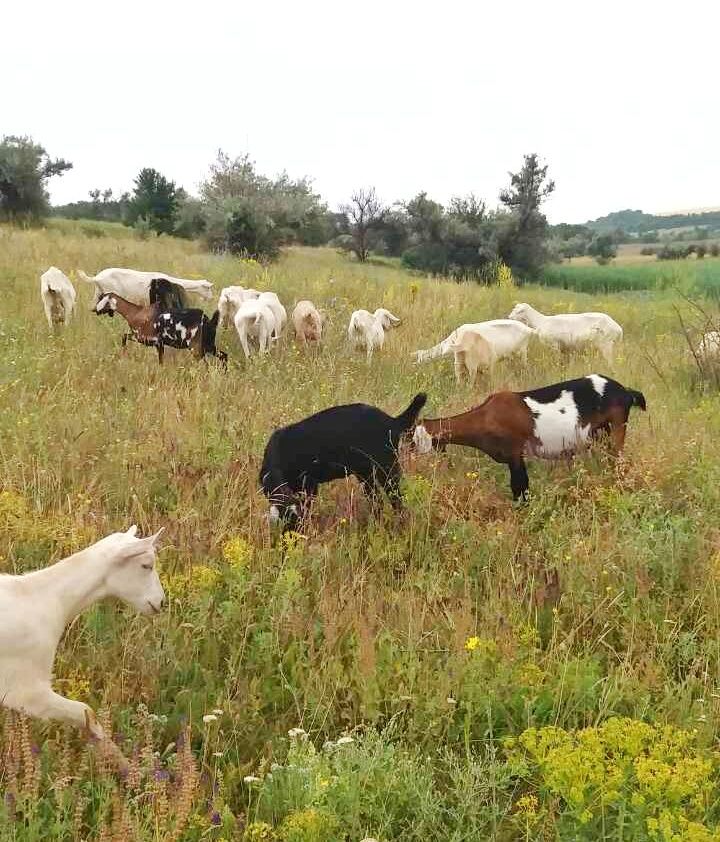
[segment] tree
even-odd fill
[[[503,218],[499,218],[499,248],[501,259],[519,275],[535,276],[547,258],[546,242],[548,229],[547,220],[540,210],[541,204],[555,189],[554,181],[547,179],[548,165],[542,166],[535,153],[524,156],[524,163],[520,173],[510,173],[510,186],[500,192],[500,200],[507,210]]]
[[[292,180],[285,171],[273,179],[260,175],[247,154],[233,159],[220,150],[216,160],[210,167],[210,176],[201,186],[200,193],[205,221],[204,236],[209,248],[256,257],[275,257],[281,246],[294,242],[315,244],[326,241],[332,232],[332,223],[318,195],[313,192],[310,180],[306,178]]]
[[[12,220],[36,220],[46,215],[50,209],[46,183],[50,177],[62,174],[72,168],[72,164],[62,159],[51,160],[44,148],[28,137],[14,136],[5,136],[0,144],[0,217]]]
[[[603,265],[607,263],[615,257],[617,253],[617,247],[611,234],[601,234],[595,236],[587,249],[587,254],[595,258],[599,265]]]
[[[350,203],[342,206],[341,211],[346,215],[349,235],[348,247],[357,257],[359,261],[364,263],[367,259],[370,252],[372,232],[378,229],[387,211],[378,198],[374,187],[358,190],[351,195]]]
[[[135,188],[127,208],[126,223],[131,226],[142,220],[152,230],[159,234],[173,232],[178,208],[177,191],[174,183],[168,180],[156,170],[152,168],[143,168],[134,181]]]

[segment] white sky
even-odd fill
[[[359,3],[213,0],[189,3],[163,0],[5,2],[0,60],[0,134],[32,134],[52,155],[72,160],[75,169],[49,183],[55,204],[85,198],[92,187],[128,189],[140,168],[152,165],[193,193],[219,147],[233,156],[248,151],[263,174],[311,175],[317,189],[333,207],[358,186],[375,185],[383,200],[408,199],[422,188],[439,201],[471,190],[494,206],[509,169],[518,170],[525,152],[537,151],[549,164],[557,191],[545,208],[551,221],[581,221],[627,207],[656,211],[720,205],[720,103],[718,97],[720,2],[687,0],[683,4],[645,1],[570,2],[367,0]]]

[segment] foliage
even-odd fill
[[[16,222],[37,220],[49,214],[49,198],[46,188],[47,181],[52,177],[62,174],[72,168],[72,164],[62,159],[52,160],[44,148],[28,137],[7,135],[3,137],[0,147],[0,218]]]
[[[272,180],[258,173],[248,155],[232,159],[220,150],[216,160],[211,166],[209,178],[201,185],[200,196],[205,221],[204,240],[213,251],[242,254],[255,258],[276,258],[281,246],[293,243],[317,244],[325,241],[330,233],[330,224],[319,196],[313,192],[311,182],[305,178],[293,180],[284,172]]]
[[[587,248],[587,254],[595,259],[598,264],[604,265],[617,256],[617,248],[612,236],[608,234],[604,234],[595,236]]]
[[[155,169],[149,168],[143,168],[134,181],[134,191],[127,205],[125,220],[128,225],[133,226],[142,221],[141,225],[148,228],[158,234],[164,233],[169,234],[173,232],[178,209],[177,191],[174,182],[169,181]]]
[[[98,188],[89,191],[89,200],[75,202],[64,205],[53,206],[52,211],[53,216],[77,220],[77,219],[100,220],[116,222],[122,222],[125,218],[130,197],[129,193],[124,193],[117,198],[113,198],[113,191],[109,188],[102,190]]]
[[[376,195],[375,188],[371,187],[357,190],[352,195],[349,202],[339,208],[346,220],[345,235],[338,243],[342,248],[353,253],[362,264],[368,259],[371,249],[386,213],[386,210]]]

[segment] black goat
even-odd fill
[[[150,283],[149,292],[149,301],[151,305],[156,303],[160,305],[160,311],[177,310],[187,309],[188,307],[184,290],[178,285],[171,282],[164,278],[153,278]]]
[[[355,474],[373,503],[377,501],[379,491],[384,490],[396,511],[402,508],[402,499],[399,486],[402,474],[398,459],[398,449],[401,439],[414,424],[427,399],[425,394],[419,393],[406,410],[397,417],[390,416],[378,408],[363,403],[332,407],[291,425],[275,430],[267,443],[260,473],[260,484],[270,503],[270,522],[282,521],[284,530],[294,528],[305,517],[308,507],[320,484]]]

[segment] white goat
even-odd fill
[[[419,363],[435,359],[453,353],[455,358],[455,371],[459,383],[464,368],[473,380],[479,367],[486,368],[491,372],[497,361],[517,353],[526,365],[529,340],[535,331],[520,322],[508,319],[497,319],[473,324],[465,324],[459,327],[440,343],[429,349],[416,351],[414,355],[415,361]],[[472,339],[477,335],[487,342],[487,348]]]
[[[145,305],[149,303],[149,290],[151,281],[156,278],[162,278],[180,287],[189,293],[193,293],[204,299],[209,300],[212,296],[212,283],[205,279],[195,280],[177,278],[161,272],[150,272],[120,268],[109,268],[103,270],[94,276],[90,276],[78,269],[78,276],[85,282],[95,284],[98,297],[102,294],[108,292],[114,293],[137,305]]]
[[[103,739],[105,735],[92,709],[83,703],[65,698],[52,691],[52,667],[58,644],[68,623],[87,607],[106,597],[116,597],[132,605],[138,612],[148,615],[158,613],[164,604],[165,595],[155,567],[156,546],[162,531],[142,539],[136,538],[137,526],[132,526],[127,532],[111,534],[85,549],[44,569],[21,575],[0,575],[0,704],[35,717],[59,719],[87,729],[96,738]]]
[[[369,362],[375,349],[381,349],[384,344],[384,331],[400,324],[401,320],[384,308],[378,308],[373,314],[363,309],[354,311],[350,318],[348,329],[348,338],[356,350],[364,348]]]
[[[218,309],[220,314],[218,327],[228,326],[233,320],[237,309],[244,301],[257,299],[260,294],[258,291],[251,288],[244,288],[238,285],[222,288],[218,302]]]
[[[277,295],[273,292],[261,292],[258,296],[257,300],[266,306],[272,311],[275,321],[275,325],[272,334],[275,339],[278,339],[283,328],[287,321],[287,313],[285,308],[280,301]]]
[[[292,321],[295,332],[296,338],[306,345],[309,342],[319,343],[322,336],[323,320],[322,316],[311,301],[303,300],[297,303],[292,314]]]
[[[54,323],[62,322],[66,327],[70,320],[76,300],[76,292],[71,282],[63,272],[56,267],[52,266],[41,275],[40,291],[46,317],[51,331]]]
[[[276,327],[276,319],[270,307],[259,299],[244,301],[236,310],[234,318],[234,323],[246,358],[251,356],[248,338],[257,338],[260,354],[266,353],[274,331]]]
[[[605,313],[593,312],[574,314],[561,314],[549,316],[542,314],[527,303],[518,303],[513,309],[509,317],[535,329],[540,340],[558,350],[577,350],[590,346],[598,349],[610,364],[613,360],[615,343],[623,338],[623,331],[621,326]]]

